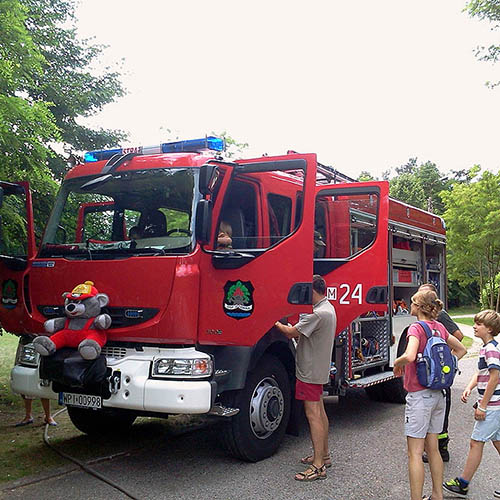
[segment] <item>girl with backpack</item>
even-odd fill
[[[408,393],[406,398],[405,417],[405,434],[407,438],[409,479],[410,483],[411,500],[419,500],[423,499],[442,500],[443,463],[438,448],[438,437],[443,425],[446,406],[445,397],[442,389],[436,389],[423,386],[417,375],[417,359],[423,355],[428,341],[427,328],[431,331],[433,336],[441,337],[450,349],[452,354],[459,359],[465,355],[466,349],[456,338],[450,335],[442,324],[436,321],[439,311],[443,308],[443,304],[434,291],[422,290],[411,297],[411,314],[417,317],[419,321],[409,326],[407,333],[407,346],[405,352],[394,361],[394,374],[398,377],[404,375],[404,386]],[[433,485],[431,497],[422,497],[425,473],[422,457],[425,448],[428,456]],[[442,372],[448,372],[450,368],[446,367]],[[419,323],[424,322],[425,326]]]

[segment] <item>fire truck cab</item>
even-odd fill
[[[10,380],[15,393],[55,399],[68,406],[69,417],[78,429],[90,434],[130,427],[138,415],[208,414],[225,420],[222,440],[231,454],[252,462],[274,454],[294,418],[294,345],[274,328],[276,320],[295,322],[299,313],[311,312],[311,279],[314,272],[326,278],[329,299],[336,308],[338,321],[332,361],[331,383],[324,388],[330,394],[344,395],[349,387],[363,387],[372,398],[403,402],[404,394],[400,379],[393,378],[392,362],[405,346],[405,329],[414,319],[409,315],[408,300],[422,282],[433,281],[445,298],[445,229],[441,218],[389,198],[387,182],[358,183],[317,162],[316,155],[291,153],[281,156],[229,161],[222,159],[223,141],[210,137],[200,140],[166,143],[157,147],[93,151],[66,175],[40,243],[35,243],[30,190],[26,183],[0,183],[2,232],[0,240],[1,324],[5,330],[22,336]],[[40,378],[39,366],[45,363],[34,350],[28,336],[43,333],[43,321],[64,315],[62,293],[89,279],[111,299],[105,310],[113,319],[102,354],[106,358],[107,376],[92,386],[67,386],[62,378]],[[219,231],[229,232],[230,244],[218,244]]]

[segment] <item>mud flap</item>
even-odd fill
[[[293,386],[292,396],[291,411],[286,433],[295,436],[300,436],[300,429],[304,427],[306,420],[303,402],[295,399],[295,383]]]

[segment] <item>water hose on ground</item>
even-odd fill
[[[83,470],[89,474],[106,483],[112,487],[120,491],[128,497],[134,500],[141,500],[129,492],[113,481],[96,471],[91,468],[81,461],[75,458],[68,455],[52,445],[49,441],[50,438],[48,434],[49,424],[46,424],[45,427],[43,439],[46,445],[59,455],[64,458],[76,464]],[[55,417],[66,410],[66,406],[58,411],[53,415]]]

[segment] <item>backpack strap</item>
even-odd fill
[[[429,327],[426,322],[422,321],[417,321],[417,322],[423,329],[427,337],[427,339],[430,339],[433,335]]]

